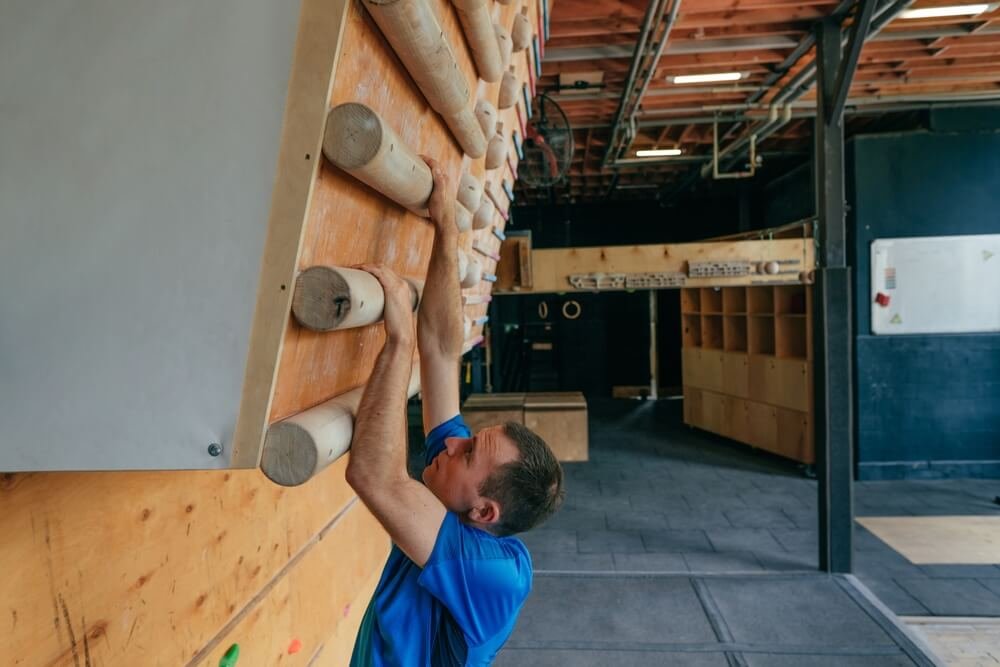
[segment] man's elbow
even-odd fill
[[[353,460],[348,465],[346,470],[345,477],[348,484],[359,496],[363,496],[367,494],[371,488],[375,486],[376,482],[373,475],[362,465],[355,464]]]

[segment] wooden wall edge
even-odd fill
[[[333,82],[338,64],[350,0],[303,0],[285,107],[280,148],[251,333],[239,411],[233,439],[230,468],[253,468],[259,465],[293,291],[293,284],[313,187],[322,161],[321,145]]]

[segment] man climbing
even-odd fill
[[[519,611],[531,588],[533,566],[524,544],[513,535],[538,525],[558,508],[563,499],[562,470],[546,443],[521,424],[509,423],[483,429],[473,436],[459,414],[459,367],[463,343],[462,305],[458,274],[458,231],[454,221],[455,193],[438,165],[428,158],[435,182],[428,209],[436,232],[415,334],[408,284],[386,268],[364,266],[379,279],[385,291],[385,344],[374,366],[357,414],[347,480],[393,539],[392,551],[360,627],[351,663],[355,667],[489,665],[513,629]],[[406,400],[415,342],[419,348],[426,458],[422,484],[408,477],[406,463]]]

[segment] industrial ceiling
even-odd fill
[[[752,149],[758,165],[796,154],[807,160],[812,146],[812,117],[815,112],[815,26],[828,18],[840,23],[845,44],[866,0],[550,0],[550,38],[546,44],[538,89],[552,96],[565,111],[573,129],[576,151],[566,179],[549,189],[519,185],[522,203],[662,198],[713,177],[713,162],[720,176],[750,172]],[[942,105],[1000,103],[1000,2],[972,6],[938,0],[873,0],[868,8],[868,28],[846,103],[847,135],[864,130],[882,118]],[[639,158],[637,150],[670,150],[678,156]],[[711,74],[715,82],[691,82],[683,77]],[[952,16],[921,17],[944,7]]]

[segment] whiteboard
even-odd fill
[[[992,332],[1000,331],[1000,234],[883,239],[873,241],[871,247],[871,323],[875,335],[943,333]]]

